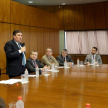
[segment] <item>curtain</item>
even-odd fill
[[[106,30],[99,30],[97,31],[66,31],[66,41],[65,39],[66,47],[67,49],[69,54],[90,54],[92,49],[93,46],[94,48],[94,46],[98,48],[98,49],[97,53],[100,54],[104,54],[104,55],[108,54],[108,31]]]

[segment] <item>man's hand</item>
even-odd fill
[[[88,65],[91,63],[87,62],[85,63]]]
[[[72,62],[68,62],[68,66],[72,66]]]
[[[44,68],[45,69],[50,69],[50,66],[45,65]]]
[[[21,52],[25,52],[26,51],[26,47],[22,47],[20,50]]]
[[[95,65],[99,64],[97,63],[99,62],[95,62]]]

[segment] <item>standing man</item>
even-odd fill
[[[37,51],[33,50],[32,50],[29,58],[27,59],[26,64],[26,68],[28,69],[29,73],[37,71],[34,69],[36,69],[36,65],[38,65],[38,68],[42,68],[42,70],[46,69],[50,69],[50,67],[49,66],[45,66],[41,64],[39,60],[37,59],[38,53]],[[41,72],[43,71],[39,70],[39,74],[41,74]]]
[[[9,78],[10,78],[14,77],[19,76],[24,73],[25,69],[26,60],[25,55],[26,48],[24,42],[23,44],[21,43],[22,39],[22,32],[19,30],[14,30],[13,33],[13,38],[12,40],[7,42],[4,47],[4,48],[6,55],[6,72],[9,76]]]
[[[72,60],[70,55],[68,55],[68,53],[67,49],[63,49],[61,53],[56,59],[59,64],[59,66],[64,66],[64,61],[66,60],[70,66],[71,64],[72,66],[72,62],[74,66],[74,64],[73,60]]]
[[[97,47],[93,47],[91,53],[92,54],[87,55],[85,59],[84,64],[90,65],[88,64],[93,64],[93,60],[95,57],[95,64],[97,64],[98,63],[102,65],[102,60],[100,55],[96,54],[97,50],[98,50]]]
[[[46,54],[42,57],[41,63],[44,65],[50,66],[50,69],[53,62],[55,64],[55,66],[59,66],[58,62],[56,60],[52,55],[53,51],[51,48],[47,48],[46,50]]]

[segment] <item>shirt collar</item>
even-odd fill
[[[50,59],[52,58],[50,56],[50,58],[46,55],[47,58]]]
[[[16,42],[17,46],[18,44],[19,43],[14,40]]]
[[[96,55],[97,54],[94,54],[94,58]]]

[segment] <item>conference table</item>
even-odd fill
[[[85,65],[79,66],[75,65],[68,68],[58,67],[59,72],[50,72],[52,71],[46,72],[50,75],[46,76],[44,75],[45,73],[44,71],[41,76],[37,77],[29,77],[29,83],[23,84],[19,83],[11,85],[8,85],[0,84],[0,97],[4,98],[7,108],[10,106],[8,104],[11,102],[17,102],[17,98],[18,96],[22,96],[22,101],[23,99],[25,108],[86,108],[86,103],[90,103],[90,108],[108,108],[108,65],[104,65],[106,64],[99,66],[89,65]],[[20,78],[22,77],[16,77],[16,79]]]

